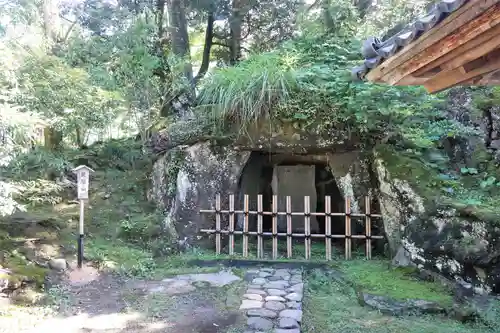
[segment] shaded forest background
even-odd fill
[[[86,163],[95,168],[138,169],[146,179],[151,162],[150,136],[162,129],[168,138],[166,147],[152,149],[155,153],[204,138],[226,138],[243,134],[246,126],[262,116],[308,131],[339,132],[346,136],[356,136],[369,148],[374,148],[387,162],[391,173],[409,181],[426,200],[446,198],[461,207],[472,205],[488,220],[496,220],[497,190],[500,185],[496,153],[498,141],[496,109],[500,95],[498,88],[457,88],[431,96],[419,87],[391,87],[351,82],[350,69],[359,62],[361,42],[365,37],[391,35],[433,4],[426,1],[400,1],[382,2],[335,0],[295,1],[129,0],[108,1],[4,0],[0,2],[0,53],[1,57],[0,130],[2,164],[0,207],[5,216],[26,203],[57,203],[62,197],[48,194],[54,186],[61,186],[77,164]],[[21,193],[10,185],[12,181],[23,182]],[[37,128],[43,128],[44,138],[37,136]]]

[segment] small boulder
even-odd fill
[[[299,328],[299,323],[294,319],[286,317],[282,318],[280,318],[279,323],[279,327],[283,329],[288,329]]]
[[[16,304],[25,305],[32,305],[36,304],[43,299],[43,294],[37,291],[33,290],[29,288],[24,288],[26,289],[19,289],[13,292],[11,296],[11,300]]]
[[[280,318],[289,318],[293,319],[298,322],[301,322],[302,320],[302,311],[300,310],[291,309],[287,309],[280,312],[279,315]]]
[[[4,269],[0,267],[0,292],[1,292],[9,287],[9,283],[10,271],[6,269]]]
[[[247,325],[251,328],[255,330],[261,330],[265,331],[270,330],[273,326],[273,322],[268,319],[260,317],[249,317],[247,321]]]
[[[58,271],[63,271],[67,269],[68,268],[68,264],[66,260],[63,258],[54,258],[56,259],[51,259],[48,264],[51,269]]]
[[[444,313],[447,311],[437,303],[424,300],[414,299],[409,299],[401,301],[385,296],[373,295],[359,291],[357,295],[360,305],[367,306],[379,311],[384,314],[393,316],[412,315],[433,314]]]

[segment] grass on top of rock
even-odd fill
[[[360,306],[353,288],[347,287],[343,284],[334,281],[330,276],[319,270],[315,270],[307,276],[303,303],[304,313],[302,326],[303,332],[338,332],[359,333],[363,332],[378,333],[398,333],[402,332],[413,333],[475,333],[498,332],[481,326],[464,325],[456,321],[438,316],[427,316],[417,317],[413,316],[401,317],[395,317],[385,316],[376,311]],[[382,275],[387,279],[383,282],[391,284],[389,275]],[[421,295],[411,295],[416,298]],[[415,288],[413,292],[419,292]],[[401,287],[405,286],[401,282]]]

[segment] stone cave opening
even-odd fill
[[[344,212],[344,199],[328,166],[326,155],[305,155],[261,152],[253,151],[242,171],[239,182],[236,204],[237,209],[243,209],[244,194],[249,195],[249,210],[257,211],[257,198],[258,194],[263,194],[263,212],[272,212],[272,198],[274,194],[278,195],[278,212],[286,212],[286,195],[291,197],[292,212],[304,212],[304,196],[310,196],[310,212],[325,212],[325,196],[331,196],[331,212]],[[325,216],[311,216],[311,233],[325,234]],[[332,217],[332,234],[344,234],[345,226],[343,217]],[[299,233],[304,232],[304,216],[292,216],[292,232]],[[263,231],[272,231],[272,215],[263,215]],[[286,232],[287,223],[285,215],[278,215],[278,232]],[[249,231],[257,231],[257,215],[249,215]],[[244,216],[238,214],[237,227],[240,231],[243,227]]]

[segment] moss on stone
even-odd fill
[[[391,268],[388,262],[381,260],[373,260],[369,261],[359,260],[354,260],[341,263],[341,269],[347,276],[352,281],[363,290],[370,293],[386,296],[399,300],[410,299],[419,299],[436,302],[444,306],[450,306],[452,303],[452,296],[440,283],[420,281],[414,278],[415,269],[399,268]]]
[[[437,171],[432,169],[424,164],[422,161],[414,156],[402,151],[397,150],[393,146],[380,144],[375,147],[376,154],[384,161],[384,165],[387,169],[392,177],[408,182],[418,195],[422,196],[425,203],[428,203],[436,197],[436,189],[439,188],[440,182]]]
[[[491,223],[498,224],[500,225],[500,213],[497,208],[484,205],[474,205],[468,204],[455,200],[447,198],[442,200],[438,208],[444,209],[449,208],[457,210],[457,215],[464,218]]]
[[[40,267],[33,263],[18,256],[14,255],[10,255],[10,256],[6,258],[2,264],[3,266],[12,271],[12,273],[8,277],[9,282],[18,287],[24,282],[30,282],[34,283],[38,288],[43,286],[48,269]]]
[[[186,155],[182,148],[176,147],[168,152],[169,156],[168,157],[168,162],[166,166],[165,174],[167,179],[168,184],[167,193],[170,196],[175,196],[177,189],[177,177],[180,170],[184,162]]]

